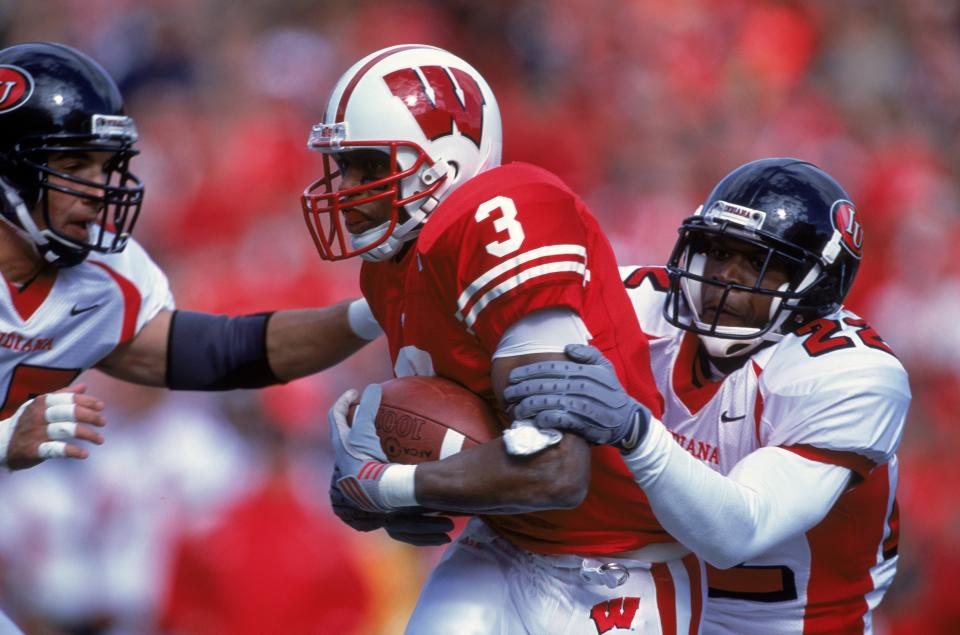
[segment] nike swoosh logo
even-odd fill
[[[100,304],[96,304],[86,307],[80,308],[75,304],[70,311],[70,315],[73,316],[79,315],[93,310],[99,308]]]
[[[725,410],[721,415],[721,422],[727,423],[742,420],[744,419],[746,415],[742,415],[738,417],[732,417],[728,416],[727,412]]]

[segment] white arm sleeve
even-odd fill
[[[578,314],[568,307],[554,307],[536,311],[525,316],[510,326],[503,335],[493,355],[493,359],[531,354],[554,352],[563,352],[566,344],[586,344],[593,337]]]
[[[785,539],[806,531],[822,520],[849,483],[852,471],[844,467],[808,460],[780,447],[760,448],[743,458],[726,476],[712,470],[685,451],[658,420],[652,418],[649,431],[642,443],[624,459],[647,496],[657,519],[673,537],[717,568],[729,568],[761,554]]]

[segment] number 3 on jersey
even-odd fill
[[[485,245],[486,251],[496,257],[503,257],[519,250],[525,237],[522,226],[517,219],[517,207],[511,198],[503,196],[498,196],[481,204],[476,211],[475,220],[479,223],[485,221],[493,215],[494,220],[493,226],[498,234],[506,233],[505,239],[491,242]],[[499,215],[493,214],[498,211]]]

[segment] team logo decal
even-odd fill
[[[452,134],[454,121],[460,134],[474,142],[479,148],[482,136],[484,99],[477,81],[463,70],[438,66],[421,66],[416,70],[409,68],[397,70],[385,75],[384,79],[392,94],[399,98],[413,115],[428,139],[433,140]]]
[[[0,113],[11,111],[23,105],[30,97],[34,89],[33,77],[26,70],[10,65],[0,65]]]
[[[600,602],[591,608],[591,617],[595,624],[598,634],[602,635],[615,628],[622,629],[629,629],[639,608],[640,602],[640,597],[622,597]]]
[[[834,227],[841,235],[843,247],[856,258],[860,259],[862,255],[863,229],[852,203],[845,200],[839,200],[834,203],[831,216]]]

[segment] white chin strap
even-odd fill
[[[752,352],[765,342],[776,342],[784,337],[779,331],[784,322],[793,314],[787,307],[777,318],[769,330],[762,334],[757,333],[762,329],[746,327],[722,326],[718,325],[715,329],[716,335],[698,335],[709,356],[713,358],[726,358],[742,356]],[[681,287],[692,313],[691,322],[702,330],[710,329],[711,325],[700,320],[702,292],[702,283],[688,278],[681,278]],[[702,277],[706,260],[705,254],[698,253],[688,254],[689,261],[688,272]],[[818,277],[821,268],[816,264],[806,275],[798,287],[798,291],[804,290]],[[774,297],[769,308],[769,319],[773,319],[783,298]],[[786,282],[778,287],[777,291],[785,291],[790,286]],[[730,339],[724,335],[737,337],[741,339]],[[744,338],[753,334],[757,337]]]
[[[406,206],[409,219],[395,226],[390,236],[380,244],[373,248],[360,254],[361,259],[372,262],[381,262],[396,256],[406,243],[418,235],[423,224],[454,184],[456,173],[455,169],[441,158],[429,169],[422,171],[418,177],[412,177],[427,185],[433,184],[439,175],[446,174],[447,180],[429,196]],[[391,223],[387,222],[361,233],[350,236],[351,244],[354,249],[359,249],[379,241],[388,230]]]
[[[11,227],[22,237],[32,244],[47,262],[55,262],[60,258],[48,246],[51,240],[63,243],[53,232],[48,229],[41,230],[36,224],[22,199],[16,191],[4,181],[0,185],[7,206],[15,210],[19,225],[3,217],[7,224]]]
[[[712,358],[727,358],[745,355],[753,351],[765,341],[775,341],[781,339],[782,335],[773,336],[768,332],[764,336],[750,339],[740,339],[736,340],[712,336],[698,335],[708,354]],[[744,331],[746,335],[756,330],[751,329],[732,327],[724,327],[724,331]]]
[[[406,222],[397,226],[391,236],[375,247],[360,254],[361,259],[373,262],[384,261],[394,256],[402,247],[406,241],[401,236],[411,233],[408,229],[405,233],[403,229],[412,223],[416,220],[411,218]],[[351,245],[355,249],[360,249],[380,240],[388,230],[390,223],[386,222],[359,234],[350,234]],[[416,219],[418,225],[423,219]]]

